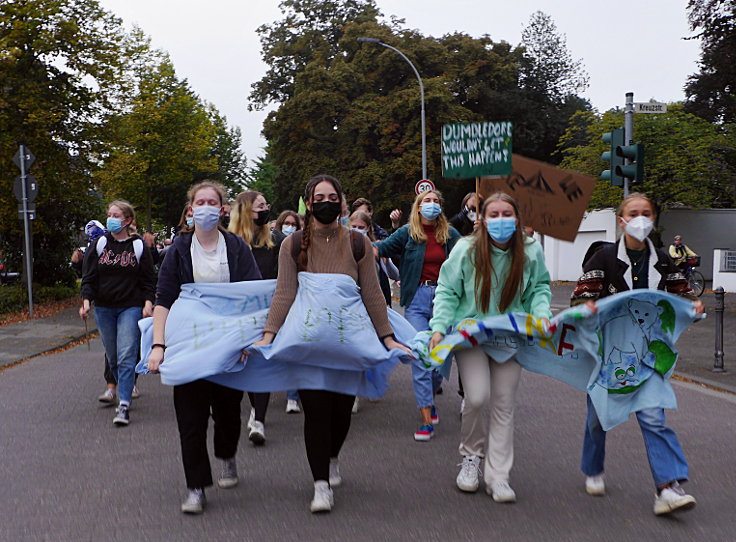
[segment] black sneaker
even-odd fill
[[[113,425],[126,426],[129,424],[129,406],[124,404],[120,404],[117,409],[117,413],[113,420]]]

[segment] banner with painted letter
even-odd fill
[[[382,396],[388,387],[388,376],[397,363],[408,356],[400,350],[388,351],[378,337],[360,295],[360,289],[352,278],[346,275],[300,273],[297,294],[285,322],[271,345],[256,347],[250,345],[262,337],[276,281],[269,280],[219,284],[197,283],[183,285],[179,298],[171,307],[165,329],[166,354],[159,370],[163,384],[177,385],[205,378],[233,388],[256,392],[282,391],[292,389],[320,389],[375,398]],[[152,318],[140,320],[142,360],[136,370],[145,374],[152,341]],[[389,318],[398,341],[407,344],[416,334],[414,328],[396,312],[389,310]],[[244,363],[239,362],[243,347],[250,352]]]
[[[631,413],[647,408],[676,408],[676,399],[669,380],[674,370],[678,355],[675,344],[679,336],[696,318],[692,302],[684,298],[655,290],[632,290],[597,301],[598,312],[594,314],[583,305],[565,310],[554,318],[548,327],[529,314],[519,313],[501,315],[482,320],[463,320],[431,351],[427,350],[431,332],[418,333],[411,346],[426,368],[440,370],[447,378],[455,351],[479,346],[495,360],[502,363],[514,357],[525,369],[552,377],[589,394],[604,430],[608,430],[627,420]]]

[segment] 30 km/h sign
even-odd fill
[[[434,184],[428,179],[424,179],[419,181],[415,186],[415,193],[418,195],[425,192],[429,191],[433,191],[435,188]]]

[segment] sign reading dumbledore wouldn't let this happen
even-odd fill
[[[531,226],[536,232],[567,241],[574,241],[584,214],[594,189],[596,181],[593,177],[513,154],[511,174],[504,178],[480,178],[478,190],[482,196],[486,197],[495,192],[502,191],[510,195],[518,202],[524,225]]]
[[[512,139],[512,122],[482,122],[449,124],[443,125],[441,142],[443,178],[466,179],[488,176],[506,176],[511,173]]]

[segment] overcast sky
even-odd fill
[[[458,31],[477,37],[488,33],[494,41],[504,40],[514,45],[520,42],[521,32],[533,12],[541,10],[551,16],[559,32],[566,35],[568,47],[574,59],[581,59],[590,77],[590,86],[584,94],[600,112],[623,104],[625,93],[633,90],[635,101],[676,101],[684,99],[683,88],[688,76],[696,72],[699,55],[699,41],[682,39],[690,34],[685,10],[686,0],[493,0],[376,0],[385,17],[392,15],[405,19],[405,26],[435,37]],[[231,124],[242,128],[243,148],[249,161],[261,155],[265,143],[260,134],[266,112],[247,112],[247,99],[251,84],[262,77],[266,69],[260,58],[260,46],[255,28],[282,18],[278,0],[100,0],[103,6],[123,19],[126,24],[138,24],[152,39],[154,46],[169,52],[179,76],[187,79],[199,97],[215,104]]]

